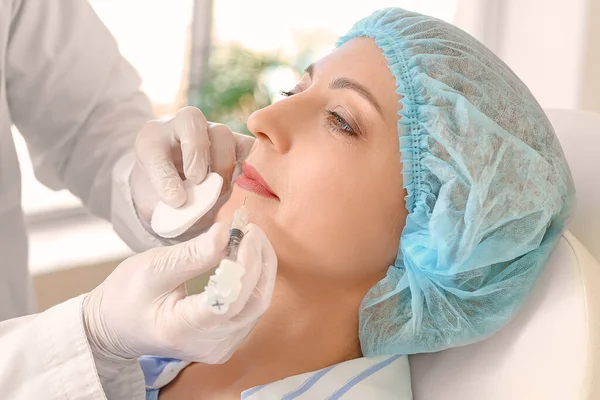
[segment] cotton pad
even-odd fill
[[[187,194],[187,201],[182,207],[174,208],[160,201],[153,213],[151,221],[151,226],[154,232],[164,238],[174,238],[184,233],[190,228],[204,215],[214,206],[219,197],[223,182],[222,177],[216,173],[209,173],[203,182],[198,185],[194,185],[191,181],[184,181],[183,184]]]

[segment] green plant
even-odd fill
[[[232,130],[242,133],[248,133],[246,121],[251,112],[257,109],[268,106],[273,100],[261,77],[268,69],[289,65],[276,55],[266,55],[254,53],[238,45],[226,45],[213,48],[209,62],[207,75],[195,96],[194,106],[200,108],[209,120],[227,124]]]

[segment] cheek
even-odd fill
[[[290,178],[294,185],[290,189],[290,200],[280,208],[281,224],[289,228],[290,240],[298,253],[293,255],[296,264],[302,259],[307,268],[319,268],[320,272],[336,274],[352,271],[353,276],[372,273],[374,269],[386,268],[394,259],[397,252],[400,229],[398,225],[403,224],[403,199],[400,170],[394,170],[386,163],[378,163],[356,157],[334,157],[334,152],[321,157],[313,156],[310,161],[302,163],[302,173]]]

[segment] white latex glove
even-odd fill
[[[232,132],[227,126],[208,122],[200,110],[194,107],[184,107],[173,119],[166,121],[150,121],[143,126],[136,139],[135,148],[136,162],[131,175],[130,182],[132,196],[138,215],[147,229],[151,231],[150,222],[154,209],[160,200],[173,207],[179,207],[186,203],[187,196],[182,184],[182,177],[197,184],[201,183],[209,172],[215,172],[222,176],[224,182],[221,194],[213,209],[197,222],[185,237],[192,237],[208,229],[213,223],[216,212],[228,199],[231,193],[231,183],[241,172],[241,164],[249,153],[254,142],[254,138]]]
[[[87,296],[83,308],[84,321],[92,349],[103,357],[115,360],[134,358],[143,355],[151,355],[177,358],[188,361],[212,364],[226,362],[246,337],[270,304],[274,286],[277,267],[275,252],[262,230],[255,225],[250,224],[239,248],[238,261],[246,270],[242,278],[242,289],[238,298],[224,315],[214,315],[204,304],[205,292],[187,297],[184,282],[208,271],[219,263],[228,240],[228,226],[219,223],[212,226],[208,232],[192,240],[172,246],[157,248],[134,256],[121,263],[107,279]]]

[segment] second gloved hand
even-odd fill
[[[208,271],[219,263],[228,240],[228,227],[222,224],[215,224],[208,232],[192,240],[174,246],[158,248],[134,256],[120,264],[108,278],[88,295],[84,303],[83,313],[87,332],[92,348],[102,356],[115,360],[151,355],[177,358],[188,361],[212,364],[226,362],[243,341],[270,304],[275,282],[277,263],[274,251],[262,230],[254,225],[248,225],[246,234],[239,248],[238,261],[245,268],[240,295],[225,314],[215,316],[205,305],[205,293],[187,296],[184,282]]]
[[[217,172],[223,179],[223,187],[219,199],[215,205],[182,239],[194,237],[208,229],[213,223],[216,212],[227,200],[231,192],[231,183],[241,172],[241,163],[248,155],[254,142],[254,138],[232,132],[226,125],[209,123],[199,109],[192,107],[184,107],[173,119],[166,121],[152,121],[145,124],[136,138],[135,153],[136,162],[131,175],[130,182],[132,198],[142,223],[150,230],[150,222],[154,209],[160,200],[173,207],[179,207],[185,204],[187,197],[183,184],[183,178],[197,184],[201,183],[209,172]]]

